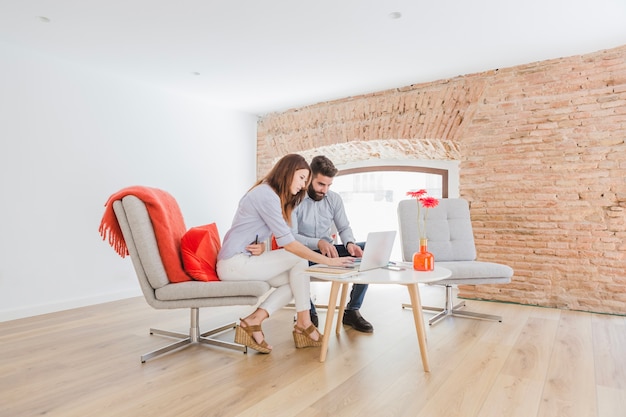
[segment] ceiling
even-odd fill
[[[261,115],[330,100],[532,62],[593,52],[626,44],[626,0],[314,0],[0,0],[0,42],[47,56],[161,88],[198,97],[213,105]]]

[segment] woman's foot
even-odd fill
[[[255,341],[259,344],[263,344],[265,341],[264,333],[261,329],[261,322],[255,323],[247,319],[240,319],[240,326],[245,329],[250,326],[254,328],[251,334]],[[267,346],[271,349],[273,348],[270,345]],[[258,328],[260,330],[255,330]]]
[[[297,323],[294,327],[293,334],[294,341],[296,348],[316,347],[322,345],[323,336],[315,326],[311,323],[308,327],[305,328],[300,326]]]
[[[253,324],[250,320],[250,316],[246,319],[241,319],[240,325],[236,327],[235,338],[235,342],[246,346],[263,353],[270,353],[273,347],[266,342],[261,327],[260,322],[257,324]]]
[[[294,327],[298,333],[303,333],[306,331],[304,330],[312,329],[311,334],[307,335],[313,340],[316,341],[321,340],[321,334],[317,328],[312,322],[312,321],[307,322],[309,323],[301,322],[296,322],[295,326]]]

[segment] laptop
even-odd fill
[[[368,234],[362,258],[356,260],[354,267],[335,267],[319,264],[309,267],[306,271],[315,273],[314,276],[319,274],[340,277],[353,275],[357,273],[388,266],[396,234],[396,230],[390,231],[370,232]]]

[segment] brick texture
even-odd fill
[[[470,203],[479,260],[507,263],[515,270],[513,282],[507,285],[463,286],[459,293],[463,297],[626,315],[626,45],[611,50],[490,71],[323,103],[264,116],[258,123],[258,176],[267,172],[274,162],[286,153],[300,153],[307,156],[323,152],[339,164],[371,159],[428,159],[460,161],[460,194]]]

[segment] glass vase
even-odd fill
[[[419,251],[414,253],[413,258],[413,264],[414,270],[421,271],[434,271],[434,257],[432,253],[428,252],[427,247],[427,238],[421,238],[419,244],[420,242],[420,247]]]

